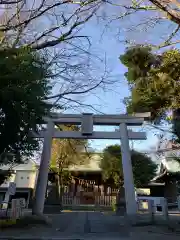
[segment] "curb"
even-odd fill
[[[53,238],[49,237],[33,237],[35,238],[31,237],[16,237],[0,236],[0,239],[3,240],[82,240],[85,238],[74,238],[58,237],[51,237]]]

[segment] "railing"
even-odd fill
[[[65,206],[76,205],[80,205],[80,201],[79,197],[75,197],[69,196],[64,195],[62,198],[62,204]]]
[[[117,198],[115,196],[107,195],[101,195],[99,196],[95,196],[95,205],[104,206],[112,206],[113,201]]]
[[[94,196],[94,200],[92,204],[89,204],[90,206],[91,205],[107,207],[111,207],[116,198],[115,196],[107,195],[102,195],[98,196]],[[72,205],[76,206],[85,205],[89,205],[88,204],[89,203],[83,203],[81,198],[80,196],[76,196],[72,197],[74,196],[63,195],[62,200],[62,204],[65,206],[70,205],[68,206]]]

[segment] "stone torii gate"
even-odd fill
[[[127,126],[141,126],[145,120],[150,117],[150,113],[137,113],[131,116],[125,114],[119,115],[95,115],[87,113],[82,114],[54,114],[49,118],[44,119],[47,123],[47,128],[34,137],[40,138],[44,138],[43,150],[42,153],[41,160],[38,177],[36,186],[35,197],[33,208],[33,214],[42,214],[44,209],[45,196],[47,187],[49,167],[51,155],[52,140],[53,138],[80,139],[120,139],[121,141],[122,164],[123,168],[124,180],[126,207],[127,215],[132,216],[136,215],[137,211],[137,204],[135,198],[135,193],[134,184],[131,161],[131,157],[129,145],[129,140],[145,140],[147,135],[143,132],[134,132],[127,129]],[[81,129],[80,131],[61,131],[55,128],[55,124],[65,124],[80,125]],[[93,125],[106,126],[120,126],[120,131],[107,132],[103,131],[93,131]]]

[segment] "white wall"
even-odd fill
[[[88,163],[84,165],[79,165],[69,166],[68,170],[69,169],[71,171],[77,171],[75,170],[80,171],[101,171],[100,165],[101,157],[99,154],[93,154],[90,159]]]
[[[35,171],[21,170],[22,171],[18,171],[17,170],[15,179],[16,187],[19,188],[34,188],[35,184],[36,177],[36,173]]]
[[[35,187],[36,179],[36,175],[37,175],[36,171],[20,170],[21,171],[16,171],[16,174],[13,174],[8,181],[7,181],[0,186],[1,187],[7,187],[9,186],[9,182],[14,182],[16,183],[16,187],[19,188],[33,188]]]
[[[34,188],[36,183],[37,173],[36,167],[37,165],[32,161],[28,161],[28,162],[24,164],[17,165],[12,169],[15,170],[15,174],[12,174],[10,178],[6,182],[1,185],[0,186],[1,187],[8,187],[10,182],[15,182],[17,188]],[[2,166],[1,169],[7,169],[10,167],[6,165],[7,166]]]

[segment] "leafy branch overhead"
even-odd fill
[[[129,112],[141,112],[150,111],[152,114],[152,119],[155,123],[162,119],[167,120],[167,117],[171,111],[172,113],[172,118],[175,128],[178,124],[180,101],[180,87],[179,83],[180,69],[180,52],[178,49],[174,49],[166,51],[161,54],[159,54],[152,52],[151,48],[144,46],[135,46],[127,49],[124,55],[120,56],[121,62],[129,69],[125,75],[129,86],[131,90],[131,96],[125,100],[126,105]],[[174,129],[176,134],[178,134],[176,129]]]

